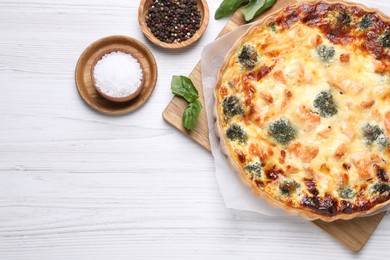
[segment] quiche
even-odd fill
[[[257,195],[295,215],[300,215],[310,220],[319,219],[326,221],[349,219],[376,211],[390,202],[390,184],[389,180],[390,160],[390,19],[379,11],[356,4],[320,1],[300,3],[266,17],[260,22],[253,25],[235,44],[226,57],[219,73],[215,89],[216,127],[223,151],[234,169]]]

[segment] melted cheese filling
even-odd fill
[[[386,166],[385,162],[390,161],[388,149],[375,143],[367,145],[362,135],[362,128],[368,123],[378,126],[388,136],[384,124],[386,111],[390,111],[389,98],[380,98],[389,91],[389,74],[376,72],[376,61],[374,57],[362,51],[353,44],[339,45],[332,44],[319,29],[297,22],[289,28],[275,33],[268,27],[259,28],[251,32],[237,49],[237,53],[231,57],[222,78],[221,87],[226,92],[219,96],[219,104],[226,96],[237,96],[245,106],[245,116],[235,116],[228,122],[221,120],[222,128],[225,132],[232,123],[242,126],[248,135],[246,144],[226,139],[233,157],[237,157],[235,151],[241,151],[245,156],[245,163],[236,158],[238,164],[244,168],[246,164],[260,161],[263,165],[263,171],[259,180],[265,183],[263,190],[279,200],[289,200],[282,195],[277,185],[285,179],[292,179],[299,183],[294,196],[298,199],[289,202],[296,206],[304,195],[311,195],[303,179],[314,179],[319,197],[329,193],[338,198],[340,188],[350,186],[354,191],[359,192],[361,185],[371,178],[376,178],[372,165]],[[281,118],[289,120],[297,132],[295,138],[285,145],[277,143],[268,133],[270,123]],[[318,116],[318,110],[313,103],[321,90],[331,93],[337,106],[337,113],[329,117]],[[249,71],[240,66],[238,55],[244,44],[254,46],[258,53],[258,62],[255,68]],[[331,61],[324,61],[320,58],[316,49],[319,45],[332,46],[336,52]],[[272,182],[264,173],[264,169],[274,165],[283,171],[283,176]],[[271,67],[271,72],[259,80],[248,77],[248,73],[257,71],[263,66]],[[252,144],[256,145],[261,152],[269,155],[262,157],[250,150]],[[254,93],[249,100],[245,85],[253,87]],[[223,107],[218,105],[219,113],[223,115]],[[279,155],[285,151],[284,159]],[[252,177],[248,175],[249,181],[254,181]],[[253,105],[248,109],[248,101]],[[290,98],[286,97],[286,93],[290,93]],[[251,116],[247,116],[250,108]]]

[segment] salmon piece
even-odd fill
[[[299,142],[295,142],[295,143],[290,144],[288,148],[288,151],[293,153],[296,157],[301,159],[303,163],[304,162],[308,163],[310,162],[316,157],[319,151],[319,148],[315,146],[309,145],[303,145],[303,144]]]
[[[332,131],[332,129],[330,128],[326,128],[322,130],[317,133],[317,135],[323,138],[327,138],[331,135]]]
[[[265,50],[264,49],[264,54],[270,57],[275,58],[281,55],[282,51],[283,50],[275,49],[267,50],[269,49]]]
[[[371,112],[371,117],[376,120],[378,121],[382,121],[383,120],[383,116],[381,112],[377,109],[372,109]]]
[[[365,109],[371,108],[375,103],[375,100],[369,100],[371,101],[361,102],[360,106]]]
[[[286,163],[285,162],[286,152],[287,151],[281,150],[279,158],[279,162],[282,164]]]
[[[350,54],[348,53],[342,53],[344,54],[340,54],[340,61],[344,63],[349,63],[350,61]]]
[[[255,143],[257,144],[252,143],[249,147],[249,154],[254,155],[259,157],[262,162],[266,162],[269,157],[273,155],[273,151],[271,147],[264,145],[260,143]]]
[[[274,100],[270,92],[265,90],[263,90],[259,92],[260,97],[268,103],[272,104]]]
[[[263,41],[263,43],[259,43],[259,48],[263,50],[266,50],[270,44],[270,43],[274,41],[274,40],[271,34],[266,34],[268,35],[264,36]]]
[[[321,120],[320,116],[311,112],[305,105],[300,105],[297,112],[298,117],[304,124],[304,129],[309,132],[315,129],[320,124],[320,120]]]
[[[377,73],[381,73],[385,72],[386,67],[384,63],[382,61],[374,60],[374,71]]]
[[[264,55],[274,58],[281,57],[279,56],[283,53],[284,49],[279,46],[280,45],[274,44],[269,44],[271,43],[275,43],[275,38],[274,40],[271,36],[269,39],[267,36],[265,41],[264,39],[265,44],[261,44],[260,46],[263,51]]]
[[[346,143],[342,143],[342,144],[338,146],[334,154],[334,157],[338,160],[339,160],[346,154],[347,150],[348,147]]]
[[[258,111],[258,107],[252,103],[251,104],[251,99],[247,99],[245,103],[246,103],[247,107],[247,111],[244,116],[244,120],[247,122],[252,121],[256,115]]]
[[[384,115],[384,126],[386,131],[389,136],[390,134],[390,111],[387,111]]]
[[[290,165],[290,164],[286,166],[286,172],[289,173],[296,173],[300,172],[300,169],[297,167],[293,165]]]
[[[348,185],[349,181],[349,177],[347,173],[341,172],[339,175],[339,184],[340,186],[344,186]]]
[[[373,167],[371,167],[375,164],[381,163],[382,162],[381,158],[378,154],[374,153],[359,153],[357,154],[356,154],[351,157],[351,161],[352,163],[356,168],[360,177],[363,178],[369,178],[374,174],[373,171]]]
[[[377,73],[382,73],[386,72],[387,69],[388,71],[388,68],[384,62],[379,60],[374,60],[373,65],[374,63],[374,71]]]
[[[278,70],[274,72],[273,75],[274,79],[286,85],[288,84],[286,79],[282,71],[280,70]]]
[[[259,149],[257,144],[251,143],[249,146],[248,150],[250,155],[259,155],[260,153]]]
[[[221,87],[219,91],[220,91],[220,95],[222,99],[226,97],[228,95],[228,91],[226,87]]]
[[[262,127],[264,126],[264,124],[261,117],[259,116],[257,116],[257,117],[253,119],[253,121],[257,126]]]
[[[349,130],[351,128],[348,128],[344,123],[340,128],[341,133],[345,135],[349,140],[353,140],[354,136],[355,138],[355,134],[354,132]]]
[[[330,170],[327,164],[325,163],[323,164],[322,164],[320,168],[322,172],[329,173],[330,173]]]
[[[309,39],[309,45],[313,47],[317,47],[318,46],[323,42],[322,37],[318,34],[316,35],[312,35]]]
[[[304,67],[300,62],[297,66],[297,82],[299,83],[303,83],[308,81],[308,80],[305,75],[305,71]]]
[[[384,101],[386,101],[390,100],[390,90],[388,90],[384,91],[381,95],[381,99]]]
[[[290,91],[286,89],[284,89],[284,97],[283,101],[281,105],[281,112],[287,105],[289,100],[291,99],[292,95],[291,91]]]
[[[363,90],[364,86],[358,82],[345,78],[341,75],[337,73],[331,73],[329,74],[328,75],[328,81],[331,85],[344,93],[348,93],[352,92],[356,94],[360,93]]]

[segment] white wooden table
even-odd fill
[[[179,133],[163,121],[161,113],[171,99],[170,80],[173,74],[188,74],[199,59],[203,47],[214,39],[227,20],[216,21],[212,18],[204,36],[198,44],[186,50],[169,51],[156,48],[143,37],[137,21],[138,0],[0,0],[0,259],[198,259],[302,259],[306,257],[313,259],[384,259],[389,255],[390,231],[390,217],[385,218],[364,250],[357,257],[311,223],[287,218],[271,218],[258,215],[235,212],[225,208],[216,183],[212,156],[208,152]],[[144,42],[152,51],[158,63],[159,75],[157,86],[149,102],[136,112],[122,117],[110,117],[99,114],[86,106],[79,96],[74,84],[74,70],[77,59],[85,47],[95,40],[113,34],[128,35]],[[212,16],[220,1],[208,0]]]

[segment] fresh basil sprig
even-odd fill
[[[248,2],[250,0],[224,0],[216,11],[215,15],[215,19],[219,19],[230,15],[234,13],[241,5]]]
[[[172,76],[171,89],[172,93],[185,99],[190,103],[185,109],[183,114],[182,121],[183,127],[189,130],[194,130],[199,117],[201,111],[203,107],[202,106],[198,99],[199,97],[198,92],[195,87],[192,81],[188,77],[182,76]]]
[[[188,77],[182,76],[173,76],[172,78],[171,85],[171,89],[172,93],[178,96],[185,98],[189,103],[193,102],[199,98],[198,93],[198,92],[192,82]]]
[[[244,17],[247,22],[251,20],[273,6],[276,0],[223,0],[223,1],[217,10],[215,14],[215,19],[219,19],[223,17],[228,16],[234,13],[241,5],[246,4],[242,11]]]
[[[251,20],[255,17],[262,13],[266,10],[273,6],[276,1],[277,0],[251,0],[248,5],[245,6],[242,10],[242,12],[246,21],[250,21]]]
[[[199,117],[201,111],[203,107],[199,101],[200,100],[196,100],[195,102],[189,104],[184,111],[182,119],[182,123],[185,128],[189,130],[194,130]]]

